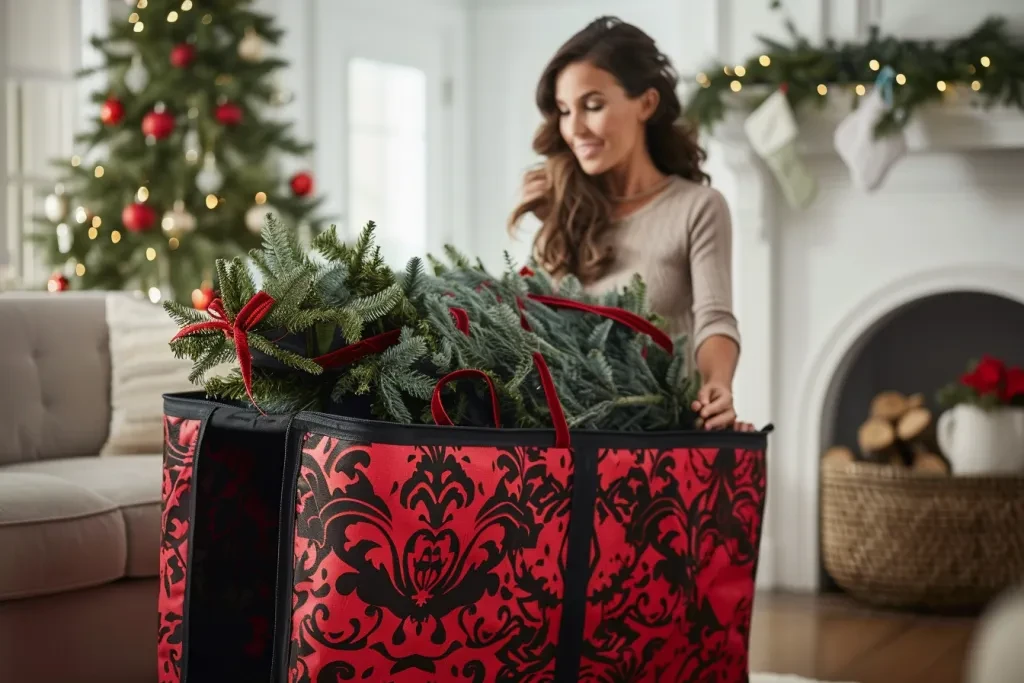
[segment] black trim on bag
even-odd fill
[[[582,653],[587,602],[587,591],[590,580],[590,554],[594,531],[594,518],[599,480],[597,470],[598,446],[587,443],[573,448],[573,489],[568,531],[564,588],[554,679],[555,683],[574,683],[578,680]]]
[[[290,428],[304,425],[303,429],[359,443],[387,443],[399,445],[508,446],[530,446],[551,447],[554,443],[554,429],[538,429],[447,426],[424,424],[401,424],[378,420],[370,420],[310,411],[301,411],[293,416],[277,415],[262,416],[243,404],[210,399],[202,392],[164,394],[165,413],[186,416],[195,414],[197,405],[235,408],[240,417],[249,415],[256,425],[256,416],[265,420],[270,417],[295,418]],[[613,430],[571,430],[574,445],[579,438],[598,439],[602,447],[612,449],[677,447],[681,441],[694,448],[710,447],[758,450],[767,448],[767,435],[775,429],[769,424],[760,430],[751,432],[731,432],[699,430],[681,430],[645,432],[625,432]]]
[[[275,614],[272,627],[270,683],[288,683],[289,651],[291,639],[292,604],[294,572],[294,540],[296,511],[297,481],[302,455],[301,445],[307,430],[296,428],[296,420],[292,419],[287,428],[279,510],[277,578],[275,584]]]
[[[546,429],[440,426],[425,424],[401,424],[304,411],[297,414],[293,426],[317,433],[358,443],[385,443],[397,445],[436,445],[496,447],[526,446],[553,447],[555,437],[554,430]],[[573,448],[581,440],[599,442],[601,447],[610,449],[663,448],[677,448],[681,442],[692,448],[711,447],[762,450],[767,448],[767,435],[774,427],[769,424],[764,430],[749,432],[728,432],[699,430],[643,432],[627,432],[608,430],[574,430],[570,431]]]
[[[185,410],[169,410],[165,400],[165,415],[187,419],[197,419],[201,421],[194,451],[191,472],[191,494],[188,515],[189,523],[186,559],[185,588],[182,606],[182,651],[180,663],[181,671],[181,683],[188,683],[189,671],[188,666],[190,646],[189,607],[191,600],[193,572],[193,559],[196,510],[198,495],[198,475],[201,451],[207,428],[213,416],[218,410],[218,406],[210,405],[179,404],[174,406]]]

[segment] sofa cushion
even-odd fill
[[[126,555],[117,577],[153,577],[158,575],[161,518],[162,455],[140,455],[126,458],[102,458],[94,457],[61,459],[19,464],[0,468],[0,478],[8,472],[46,476],[81,487],[104,501],[106,505],[118,511],[123,520],[123,539],[126,549]],[[0,505],[4,505],[4,498],[0,493]]]
[[[104,294],[65,292],[60,294],[11,292],[0,295],[0,376],[5,383],[0,399],[0,464],[52,458],[93,455],[99,451],[106,439],[110,419],[109,396],[109,357]]]
[[[111,366],[110,401],[112,406],[108,438],[101,451],[100,455],[125,455],[160,452],[163,446],[163,394],[196,390],[196,386],[188,380],[192,365],[190,360],[176,358],[169,346],[169,341],[178,331],[178,327],[161,306],[127,293],[108,295],[106,302],[106,318],[108,326]]]
[[[124,576],[127,553],[124,517],[115,503],[84,486],[66,479],[36,472],[15,472],[6,467],[0,470],[0,600],[51,594],[104,584]]]

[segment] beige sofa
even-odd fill
[[[142,683],[156,680],[158,552],[161,523],[161,454],[155,453],[98,457],[107,440],[111,416],[111,366],[104,294],[7,293],[0,296],[0,628],[0,681],[15,683]]]

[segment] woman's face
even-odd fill
[[[575,155],[584,172],[590,175],[597,175],[629,164],[634,155],[644,150],[644,124],[657,107],[657,92],[653,89],[632,100],[613,75],[586,62],[580,62],[568,65],[556,79],[555,95],[561,135]]]

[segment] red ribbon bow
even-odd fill
[[[207,311],[213,320],[191,324],[181,329],[171,340],[171,343],[181,338],[209,330],[218,330],[223,332],[226,337],[233,340],[241,373],[248,397],[262,414],[254,399],[252,391],[252,359],[247,333],[266,317],[275,304],[275,300],[265,292],[261,291],[255,294],[239,311],[233,320],[229,320],[220,297],[213,299],[208,306]]]

